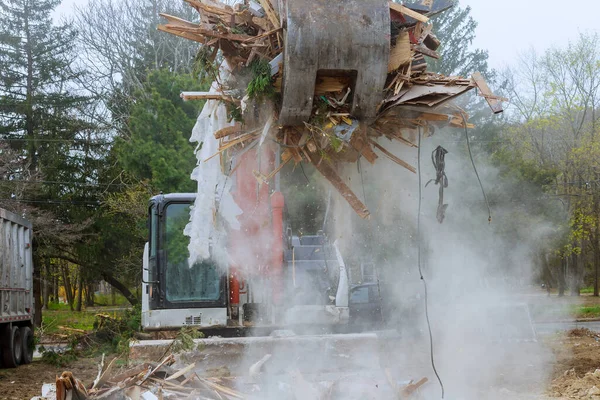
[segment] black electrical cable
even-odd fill
[[[428,295],[427,284],[422,271],[422,264],[421,255],[422,251],[421,228],[422,191],[421,157],[421,130],[419,127],[418,150],[418,174],[419,196],[418,204],[417,227],[418,255],[418,267],[421,281],[423,282],[424,289],[425,313],[429,336],[430,342],[430,356],[432,368],[437,378],[441,388],[441,398],[444,399],[445,391],[444,386],[435,364],[433,338],[428,307]]]
[[[466,141],[470,159],[475,173],[481,189],[488,211],[488,221],[491,225],[492,220],[492,216],[491,209],[486,193],[476,167],[472,153],[471,148],[467,125],[467,121],[465,115],[461,113],[465,128],[465,133]]]

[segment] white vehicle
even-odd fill
[[[276,192],[266,208],[265,223],[259,226],[273,236],[268,248],[257,250],[256,258],[262,257],[261,264],[267,266],[259,276],[245,276],[241,270],[231,267],[225,274],[210,262],[196,263],[191,269],[188,265],[188,238],[182,232],[189,219],[190,208],[196,198],[195,194],[167,194],[153,197],[150,202],[149,242],[145,246],[142,297],[142,326],[145,331],[178,329],[184,326],[195,326],[202,329],[220,329],[219,335],[246,335],[242,331],[252,326],[254,335],[268,335],[271,331],[306,324],[327,326],[348,324],[348,279],[344,263],[336,246],[329,244],[324,235],[292,237],[289,229],[284,229],[283,212],[283,196]],[[228,246],[237,246],[235,233],[228,238]],[[252,231],[253,227],[247,226],[240,231]]]

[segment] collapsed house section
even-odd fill
[[[247,1],[230,6],[216,1],[184,0],[200,14],[198,24],[165,14],[160,14],[168,21],[157,29],[203,44],[197,58],[200,65],[213,73],[219,89],[211,92],[182,92],[184,100],[216,100],[224,103],[234,124],[212,132],[219,143],[218,150],[205,160],[218,156],[222,159],[230,159],[254,146],[274,142],[282,148],[281,160],[269,175],[254,171],[254,176],[260,184],[268,182],[288,163],[311,163],[342,195],[359,216],[369,218],[369,210],[344,182],[337,172],[337,164],[355,162],[362,157],[373,164],[382,156],[415,173],[415,168],[386,149],[383,137],[415,148],[418,131],[426,135],[438,127],[473,128],[465,112],[450,102],[474,88],[485,98],[494,113],[501,113],[504,99],[493,95],[481,74],[476,72],[471,78],[442,75],[427,71],[427,58],[439,59],[440,41],[433,32],[432,17],[452,7],[453,2],[448,0],[425,1],[420,4],[401,4],[376,0],[339,4],[328,1]],[[218,66],[224,60],[231,72],[230,79],[221,79]],[[236,173],[232,167],[226,174]]]

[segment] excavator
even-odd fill
[[[337,243],[331,243],[322,231],[310,236],[295,236],[286,216],[286,205],[277,180],[280,155],[278,146],[268,141],[260,146],[246,149],[234,162],[235,173],[230,193],[242,213],[237,217],[239,229],[227,231],[226,237],[212,239],[225,242],[231,254],[230,263],[225,269],[211,258],[189,264],[189,238],[184,232],[200,194],[184,193],[161,194],[150,199],[148,211],[149,239],[145,246],[143,259],[142,326],[145,331],[176,330],[186,326],[202,330],[208,338],[197,340],[197,350],[185,355],[187,362],[194,360],[196,370],[205,373],[227,367],[227,375],[242,377],[249,390],[254,390],[253,382],[260,374],[264,391],[255,398],[357,398],[398,399],[401,387],[410,387],[411,381],[401,381],[401,377],[419,378],[432,375],[429,366],[412,365],[409,372],[401,364],[409,353],[420,359],[428,359],[427,346],[416,347],[400,341],[396,330],[349,334],[342,328],[348,325],[350,288],[346,266]],[[316,75],[343,75],[352,79],[351,115],[361,121],[372,122],[382,101],[390,54],[390,2],[378,0],[344,0],[345,13],[333,14],[328,0],[279,0],[278,4],[284,41],[281,109],[278,114],[278,125],[302,125],[312,113]],[[171,347],[170,341],[149,340],[131,344],[130,357],[145,360],[162,357]],[[423,1],[421,6],[426,14],[448,8],[453,3],[448,0]],[[173,31],[180,36],[187,37],[184,33]]]
[[[349,320],[349,281],[344,260],[336,244],[329,242],[323,233],[302,237],[294,236],[285,218],[285,198],[279,190],[277,174],[280,156],[278,145],[261,142],[261,147],[244,150],[244,155],[235,159],[232,196],[243,213],[238,217],[240,229],[227,232],[225,240],[233,258],[226,271],[207,260],[188,267],[188,253],[185,248],[190,239],[183,234],[196,194],[161,194],[151,199],[149,207],[149,240],[144,251],[142,315],[143,327],[146,331],[176,329],[185,326],[222,329],[223,334],[249,327],[255,332],[262,326],[267,330],[294,325],[344,326]],[[390,56],[390,3],[380,0],[346,1],[344,15],[333,15],[326,1],[272,1],[282,17],[282,32],[284,39],[281,102],[277,124],[283,126],[302,125],[311,117],[317,76],[343,76],[351,78],[350,111],[356,119],[368,123],[374,120],[383,99]],[[411,6],[428,15],[434,15],[450,7],[453,3],[448,0],[437,0]],[[270,178],[265,181],[257,181],[256,175]],[[211,6],[190,2],[201,8]],[[251,7],[261,5],[251,0]],[[252,242],[249,237],[261,238]]]
[[[197,194],[191,193],[161,194],[152,198],[149,204],[149,240],[145,247],[143,260],[142,323],[144,331],[173,330],[188,326],[219,333],[224,336],[244,336],[251,327],[254,334],[268,335],[271,331],[294,325],[328,326],[348,324],[349,283],[344,261],[336,244],[329,241],[323,232],[310,236],[294,236],[285,216],[285,201],[281,192],[271,190],[268,185],[258,186],[252,172],[257,169],[258,152],[272,160],[274,155],[272,149],[261,148],[247,153],[240,165],[233,196],[244,212],[240,218],[241,229],[230,232],[227,247],[239,249],[231,254],[244,254],[244,260],[235,260],[235,265],[253,264],[254,268],[245,268],[255,272],[249,276],[233,265],[225,273],[214,262],[202,261],[189,266],[187,246],[190,239],[184,233]],[[261,238],[260,243],[249,241],[247,237]],[[240,252],[239,247],[249,246],[253,247]]]

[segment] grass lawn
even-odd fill
[[[600,305],[580,305],[575,308],[575,314],[576,318],[599,318],[600,316]]]
[[[103,313],[101,308],[95,308],[89,311],[84,309],[83,311],[79,312],[70,310],[69,306],[65,304],[50,304],[48,310],[42,310],[42,331],[46,334],[64,333],[60,326],[85,330],[92,330],[96,314]],[[111,311],[106,313],[116,317],[123,311]]]

